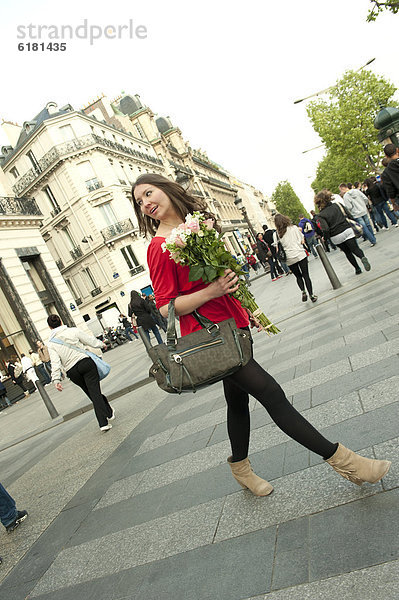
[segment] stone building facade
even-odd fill
[[[66,324],[72,325],[82,320],[73,304],[73,299],[40,232],[43,216],[35,200],[27,197],[15,198],[4,174],[0,168],[0,371],[5,374],[5,361],[15,354],[28,353],[29,348],[36,348],[36,340],[46,340],[50,332],[46,320],[49,313],[58,313]]]

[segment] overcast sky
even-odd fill
[[[195,3],[177,0],[134,3],[127,0],[103,3],[91,0],[69,0],[67,4],[44,0],[3,0],[0,10],[2,49],[0,117],[20,124],[36,115],[50,100],[79,109],[103,92],[112,99],[123,92],[141,95],[141,100],[160,116],[169,116],[193,147],[206,150],[209,157],[244,180],[270,195],[279,181],[288,179],[306,206],[311,209],[313,194],[310,186],[323,150],[301,153],[321,143],[306,117],[306,102],[294,106],[293,101],[330,86],[348,69],[357,69],[375,56],[371,69],[399,85],[396,52],[389,49],[397,38],[399,15],[384,14],[374,23],[366,23],[369,0],[335,0],[331,2],[312,0],[276,2],[253,0],[205,0]],[[147,39],[130,39],[125,28],[122,39],[99,39],[92,44],[86,39],[66,39],[66,52],[18,51],[18,42],[48,41],[17,39],[17,27],[32,25],[70,25],[75,28],[85,20],[91,25],[103,27],[133,24],[133,29],[140,25],[147,28]]]

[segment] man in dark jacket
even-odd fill
[[[399,210],[399,149],[393,144],[387,144],[384,148],[384,152],[390,161],[381,176],[384,186],[393,205],[394,210]]]

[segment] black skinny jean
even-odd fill
[[[233,463],[245,459],[248,455],[250,428],[249,394],[258,400],[266,409],[273,420],[284,433],[305,447],[326,459],[331,457],[337,449],[337,444],[331,442],[322,436],[289,402],[280,386],[252,357],[247,364],[232,375],[223,380],[224,390],[227,406],[227,426],[232,449]]]
[[[67,371],[67,376],[86,393],[93,404],[96,417],[100,427],[106,426],[108,423],[107,419],[112,416],[112,410],[106,397],[101,393],[99,376],[97,368],[94,362],[91,358],[87,357],[79,361]]]
[[[308,258],[306,257],[300,261],[288,266],[295,276],[298,286],[303,293],[305,290],[305,284],[307,289],[310,296],[312,296],[313,292],[312,283],[309,275],[308,264]]]
[[[355,270],[359,270],[360,268],[357,261],[355,257],[361,258],[365,257],[363,252],[358,245],[355,237],[349,239],[344,242],[337,245],[344,253],[348,261],[354,266]]]

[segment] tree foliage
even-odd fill
[[[399,12],[399,0],[389,0],[384,2],[380,2],[376,0],[370,0],[372,6],[370,9],[366,19],[368,22],[375,21],[379,14],[384,11],[389,11],[395,14]]]
[[[335,193],[340,183],[353,183],[357,181],[363,182],[369,173],[369,169],[367,165],[363,165],[350,158],[345,158],[338,154],[329,151],[325,157],[319,162],[316,173],[316,177],[311,186],[316,193],[324,189],[329,189]]]
[[[288,181],[281,181],[276,187],[272,195],[272,201],[275,203],[278,213],[289,216],[294,223],[298,223],[300,215],[308,216],[308,213]]]
[[[368,174],[376,172],[376,166],[383,155],[382,148],[377,139],[377,133],[373,125],[374,120],[382,105],[397,105],[391,99],[396,90],[395,86],[384,78],[366,70],[360,71],[347,71],[334,87],[330,88],[328,98],[324,100],[320,99],[309,103],[307,110],[308,115],[315,130],[319,135],[327,149],[327,155],[320,163],[317,177],[311,186],[319,192],[319,181],[329,178],[333,179],[333,170],[337,169],[344,175],[348,170],[348,175],[352,174],[349,180],[355,178],[359,180]],[[338,177],[343,181],[349,177]]]

